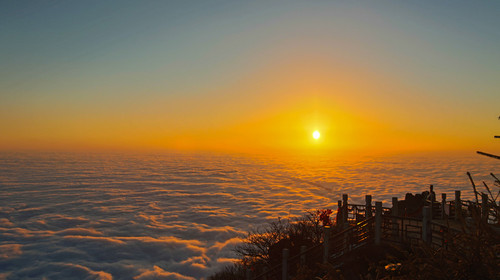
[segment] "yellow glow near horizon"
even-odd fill
[[[315,139],[319,139],[320,137],[320,132],[316,130],[316,131],[313,132],[313,138]]]
[[[128,15],[139,3],[119,10],[105,28],[87,23],[96,19],[92,9],[78,12],[80,22],[68,17],[54,17],[51,9],[44,9],[38,18],[51,18],[50,25],[41,20],[39,29],[21,28],[15,13],[4,21],[16,36],[27,40],[7,40],[8,73],[0,78],[0,151],[23,150],[198,150],[255,153],[280,152],[293,154],[312,151],[324,154],[340,151],[365,151],[388,152],[434,150],[483,150],[498,154],[499,144],[490,136],[498,131],[498,82],[493,74],[498,68],[498,40],[492,40],[490,29],[494,14],[474,13],[474,22],[485,29],[463,29],[456,13],[446,20],[439,12],[428,14],[426,9],[389,5],[383,8],[352,4],[340,5],[331,1],[319,4],[290,3],[285,9],[282,4],[230,5],[221,13],[209,13],[199,19],[197,15],[207,11],[181,4],[177,9],[190,9],[194,24],[181,25],[179,29],[149,28],[176,25],[175,17],[153,17],[131,22]],[[455,31],[439,37],[444,20]],[[142,8],[136,16],[149,15],[153,5]],[[63,36],[70,34],[71,40],[51,40],[54,33]],[[76,54],[82,54],[89,59],[65,59]],[[157,10],[169,10],[168,4],[158,4]],[[447,69],[435,75],[427,75],[437,69]],[[406,24],[406,17],[416,20],[414,24]],[[54,28],[54,32],[40,36],[36,35]],[[117,40],[103,40],[115,33]],[[311,134],[315,131],[321,134],[318,139]],[[414,57],[426,57],[424,63]],[[475,71],[464,71],[473,65]],[[83,27],[83,32],[70,32]],[[145,32],[129,32],[137,29]]]

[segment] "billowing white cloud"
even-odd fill
[[[463,190],[463,198],[473,197],[465,173],[470,170],[478,181],[486,179],[498,167],[484,160],[415,157],[411,158],[400,157],[371,159],[360,161],[333,159],[321,162],[299,161],[283,159],[200,154],[134,155],[92,155],[54,154],[34,155],[21,154],[5,156],[0,173],[0,278],[17,279],[32,278],[65,279],[202,279],[236,259],[233,249],[247,231],[279,217],[288,218],[302,215],[306,209],[335,208],[342,193],[349,193],[351,201],[362,202],[365,194],[374,194],[374,200],[390,201],[392,196],[404,197],[406,192],[421,192],[433,183],[437,192],[446,192],[451,197],[455,189]]]

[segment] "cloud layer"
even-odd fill
[[[463,189],[465,199],[473,196],[464,172],[471,171],[478,181],[496,170],[495,162],[475,157],[432,157],[426,156],[363,158],[345,160],[336,158],[319,158],[307,160],[288,158],[252,157],[205,154],[124,155],[108,154],[24,154],[4,153],[0,158],[0,271],[0,278],[13,279],[37,278],[62,279],[202,279],[233,261],[236,257],[232,250],[248,230],[280,217],[286,218],[301,215],[307,209],[334,208],[342,193],[349,193],[353,202],[361,202],[365,194],[374,194],[374,199],[388,203],[392,196],[403,197],[406,192],[421,192],[433,183],[438,193],[445,192],[452,197],[454,189]]]

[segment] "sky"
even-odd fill
[[[500,143],[492,137],[500,134],[500,27],[500,2],[494,1],[216,1],[1,1],[0,10],[0,150],[169,150],[174,149],[252,152],[261,151],[332,151],[363,150],[382,151],[467,150],[499,151]],[[322,134],[318,140],[313,139],[312,133],[317,130]]]

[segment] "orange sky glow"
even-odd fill
[[[271,4],[264,9],[258,5],[236,5],[232,8],[193,12],[175,20],[144,8],[137,12],[131,7],[110,16],[91,10],[82,12],[84,16],[102,19],[104,25],[99,30],[93,25],[71,23],[62,15],[54,16],[55,30],[32,24],[37,18],[17,17],[11,20],[13,32],[8,34],[8,49],[4,50],[7,71],[0,82],[0,150],[30,149],[35,150],[208,150],[246,152],[369,151],[470,150],[480,149],[499,150],[493,136],[499,132],[499,82],[495,74],[499,69],[498,40],[491,36],[488,14],[470,20],[483,29],[474,30],[463,17],[443,17],[428,10],[402,4],[385,6],[339,3],[307,5],[295,3],[287,7]],[[131,25],[126,18],[132,14],[142,19]],[[322,134],[316,141],[311,136],[316,129]],[[16,45],[31,40],[33,44]]]

